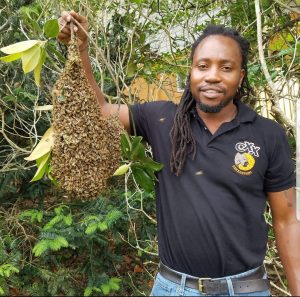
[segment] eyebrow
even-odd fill
[[[225,63],[236,63],[236,61],[234,60],[226,59],[223,59],[219,60],[220,62]],[[212,60],[208,58],[201,58],[196,61],[194,62],[198,63],[202,61],[206,61],[208,62]]]

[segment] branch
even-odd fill
[[[5,23],[2,25],[1,24],[0,31],[0,32],[4,31],[6,28],[8,24],[9,26],[9,19],[7,19]]]
[[[299,10],[295,8],[293,8],[282,2],[278,0],[274,0],[275,2],[287,9],[298,14],[300,14],[300,10]]]
[[[286,125],[292,130],[294,135],[296,135],[295,124],[287,117],[285,115],[280,108],[278,103],[280,98],[276,90],[276,87],[271,77],[267,67],[264,55],[263,49],[262,36],[261,15],[259,3],[259,0],[255,0],[255,7],[257,23],[257,38],[258,46],[259,58],[262,68],[264,75],[266,78],[269,87],[274,99],[273,102],[273,106],[272,104],[271,110],[278,119],[281,122]]]
[[[121,97],[120,92],[119,83],[114,71],[110,64],[108,62],[103,52],[98,46],[95,41],[94,42],[90,35],[82,26],[76,19],[72,18],[72,20],[77,26],[81,28],[81,29],[86,35],[94,46],[96,50],[99,54],[103,62],[106,66],[116,86],[118,99],[119,98]]]
[[[1,125],[1,127],[0,134],[1,132],[3,136],[11,147],[15,149],[25,153],[28,154],[31,152],[29,151],[28,151],[18,146],[17,144],[10,140],[8,136],[6,135],[5,130],[5,118],[4,113],[1,108],[0,110],[1,114],[2,127]]]
[[[271,34],[268,35],[264,37],[263,43],[266,43],[269,39],[270,37],[275,35],[276,33],[281,31],[289,27],[292,27],[294,24],[299,22],[300,20],[300,16],[292,20],[287,21],[285,24],[277,28],[272,29]]]

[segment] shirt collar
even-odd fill
[[[243,103],[239,100],[236,100],[235,103],[238,109],[238,112],[236,118],[240,123],[252,122],[256,119],[257,115],[257,113],[249,107]]]

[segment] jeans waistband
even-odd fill
[[[244,272],[232,275],[230,275],[218,278],[210,278],[214,280],[219,280],[229,278],[238,278],[247,276],[254,273],[255,272],[260,269],[260,268],[264,266],[262,265],[246,271]],[[174,272],[182,275],[186,275],[186,277],[191,278],[197,279],[200,277],[197,277],[184,273],[177,271],[173,269],[172,269],[160,261],[159,265],[163,265],[169,269],[170,270]],[[267,276],[266,272],[263,278],[266,278]]]
[[[238,293],[247,293],[260,291],[264,291],[269,289],[269,284],[266,275],[264,267],[262,266],[249,270],[245,272],[220,278],[200,278],[192,276],[187,274],[181,273],[168,267],[161,262],[159,271],[162,276],[171,281],[178,284],[183,285],[190,288],[199,290],[201,293],[216,294],[233,294],[233,292]]]

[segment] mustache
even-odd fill
[[[214,85],[203,85],[205,86],[200,86],[198,87],[198,91],[201,91],[214,90],[218,92],[223,93],[225,92],[225,89],[223,87]]]

